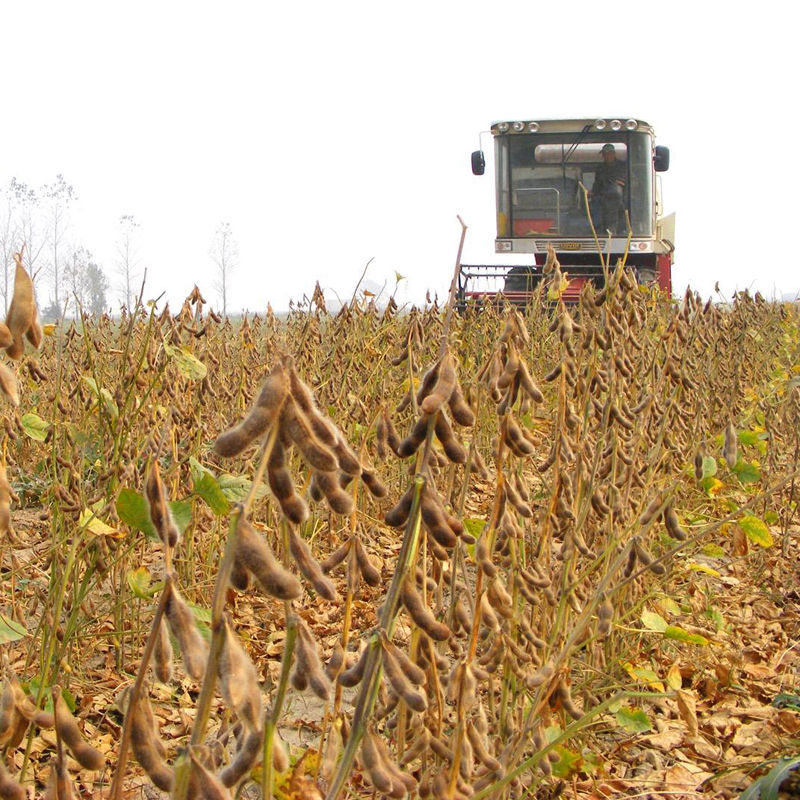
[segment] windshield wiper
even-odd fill
[[[587,124],[583,129],[575,141],[570,147],[563,159],[562,164],[566,164],[569,160],[580,144],[585,138],[591,128],[591,124]]]

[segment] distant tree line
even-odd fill
[[[13,293],[14,275],[14,253],[23,248],[23,263],[33,280],[43,321],[54,321],[64,316],[76,316],[80,309],[93,314],[105,313],[118,302],[131,310],[140,290],[143,271],[140,250],[141,225],[134,215],[126,214],[119,217],[113,265],[100,264],[86,245],[78,240],[70,213],[77,197],[74,187],[60,174],[50,183],[34,187],[15,178],[0,188],[0,293],[3,311],[7,311]],[[223,312],[227,313],[231,274],[238,264],[239,250],[230,223],[222,222],[215,231],[209,251],[215,275],[215,285]],[[109,296],[112,289],[107,270],[109,266],[115,279],[116,299]]]

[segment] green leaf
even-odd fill
[[[668,625],[664,631],[664,636],[670,639],[686,643],[705,646],[710,643],[708,639],[699,634],[693,634],[678,626]]]
[[[572,775],[580,771],[583,760],[582,756],[578,753],[570,750],[558,744],[553,750],[558,756],[558,760],[552,763],[552,771],[555,776],[562,779],[567,779]]]
[[[128,572],[126,577],[128,585],[135,597],[145,600],[152,598],[151,581],[151,576],[146,567],[143,566]]]
[[[749,430],[738,430],[738,441],[744,445],[757,445],[760,440],[760,434],[755,431]]]
[[[173,359],[179,372],[185,377],[191,380],[202,380],[207,375],[207,367],[185,347],[175,347],[165,342],[164,345],[165,352]]]
[[[759,464],[755,461],[749,462],[743,460],[739,460],[734,467],[733,470],[742,484],[750,484],[758,482],[761,478],[761,473]]]
[[[22,416],[20,421],[25,434],[32,439],[40,442],[44,442],[51,425],[35,413],[29,412]]]
[[[618,710],[615,716],[618,724],[625,730],[632,733],[642,733],[651,730],[653,726],[647,714],[641,709],[634,709],[624,706]]]
[[[203,474],[198,476],[193,482],[193,493],[202,498],[216,515],[220,516],[227,513],[230,505],[228,499],[223,492],[216,478],[210,472],[206,471]]]
[[[715,458],[708,456],[704,456],[702,462],[702,477],[707,478],[712,477],[716,474],[718,466]]]
[[[190,501],[169,501],[168,504],[174,521],[180,533],[183,534],[188,526],[191,522],[192,512],[192,506]]]
[[[485,520],[476,518],[463,519],[463,525],[466,531],[476,540],[481,536],[486,524]]]
[[[81,380],[88,386],[95,396],[95,399],[99,402],[101,401],[109,414],[113,419],[117,419],[119,415],[118,408],[112,395],[108,389],[98,387],[95,379],[89,376],[82,375]]]
[[[765,548],[773,546],[773,538],[766,523],[754,516],[750,515],[746,515],[738,520],[738,524],[749,540],[758,545]]]
[[[641,613],[641,620],[647,630],[653,631],[662,632],[668,627],[667,621],[659,614],[646,610]]]
[[[0,645],[20,640],[27,635],[27,631],[25,627],[19,623],[0,613]]]
[[[217,481],[221,490],[227,499],[231,502],[240,502],[244,500],[250,491],[253,482],[245,476],[236,476],[224,473],[218,477]],[[262,483],[256,488],[255,495],[256,499],[263,497],[267,492],[266,486]]]
[[[148,500],[133,489],[125,488],[120,491],[115,507],[120,520],[128,526],[145,534],[148,539],[158,541],[159,538],[150,518]]]
[[[714,543],[710,543],[703,546],[702,550],[703,554],[709,557],[714,558],[722,558],[727,555],[725,551],[722,547]]]

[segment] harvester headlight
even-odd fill
[[[618,131],[622,128],[622,124],[619,119],[617,121],[616,119],[611,121],[610,126],[613,131]]]
[[[594,124],[596,129],[599,130],[604,130],[606,127],[606,121],[603,119],[597,119]]]
[[[637,124],[636,120],[632,119],[628,119],[625,124],[626,129],[630,131],[632,131],[636,129],[637,128]]]
[[[529,123],[528,124],[528,131],[532,133],[536,133],[539,129],[539,127],[540,127],[538,122],[531,122]]]
[[[519,121],[517,121],[512,124],[513,131],[519,133],[523,131],[525,127],[524,123]]]
[[[497,128],[500,133],[507,133],[509,129],[509,124],[506,122],[502,122],[498,123]]]

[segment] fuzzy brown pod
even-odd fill
[[[286,463],[286,451],[281,441],[276,441],[268,459],[267,470],[268,483],[273,494],[278,501],[282,511],[289,521],[295,524],[301,524],[309,517],[309,511],[305,502],[297,493],[289,470]]]
[[[205,673],[208,650],[208,646],[198,630],[194,614],[173,584],[169,584],[169,588],[164,590],[169,592],[165,606],[165,614],[170,631],[177,641],[181,653],[186,674],[195,681],[201,681]]]
[[[393,690],[411,710],[418,712],[424,712],[427,708],[427,701],[425,695],[415,687],[420,684],[414,683],[403,668],[396,654],[400,650],[390,646],[387,640],[382,639],[382,657],[384,672]],[[408,659],[404,657],[403,662],[405,666],[410,666],[418,670]]]
[[[14,686],[7,677],[4,682],[2,694],[0,697],[0,747],[3,743],[6,736],[13,728],[19,715],[16,709]]]
[[[413,483],[401,497],[392,509],[386,512],[384,516],[386,524],[392,527],[401,527],[406,523],[412,506],[415,488]]]
[[[417,788],[417,780],[409,773],[404,771],[397,765],[388,749],[386,742],[382,737],[376,737],[376,744],[380,758],[382,758],[384,765],[389,772],[391,776],[393,787],[389,797],[396,797],[401,798],[406,796],[406,794],[413,794]]]
[[[574,720],[579,720],[583,717],[583,713],[579,710],[572,699],[569,685],[564,677],[557,683],[556,695],[560,701],[561,705]]]
[[[318,561],[313,555],[309,546],[293,527],[289,529],[289,550],[301,573],[309,582],[320,596],[329,601],[334,602],[339,597],[334,584],[324,573]]]
[[[153,668],[156,679],[163,683],[167,683],[172,679],[173,669],[173,650],[166,622],[162,616],[154,645],[153,658]]]
[[[424,414],[417,419],[407,437],[398,444],[397,454],[399,458],[407,458],[415,453],[426,439],[430,416]]]
[[[226,619],[224,623],[222,645],[217,666],[220,691],[226,703],[237,715],[250,731],[261,730],[262,696],[256,668]]]
[[[457,424],[463,427],[470,427],[474,425],[476,420],[475,414],[468,402],[458,382],[457,381],[455,387],[448,401],[448,405],[454,420]]]
[[[134,756],[155,786],[165,792],[171,792],[174,785],[174,774],[172,768],[166,763],[163,753],[163,747],[155,730],[149,722],[146,714],[142,709],[143,698],[139,698],[133,707],[129,707],[126,713],[131,715],[131,745]]]
[[[352,495],[342,489],[339,480],[339,473],[335,471],[326,471],[314,470],[312,477],[312,483],[309,491],[313,498],[315,492],[321,492],[331,510],[342,515],[347,515],[352,512],[354,504]]]
[[[10,511],[11,487],[4,464],[0,463],[0,535],[8,534],[11,528],[11,515]]]
[[[679,541],[685,541],[687,538],[687,533],[680,525],[679,520],[671,501],[664,510],[663,514],[665,526],[668,533],[671,537]]]
[[[308,686],[321,699],[326,701],[329,699],[331,685],[318,654],[316,642],[303,619],[297,618],[297,633],[294,669],[291,676],[292,685],[301,692]]]
[[[376,736],[371,730],[367,730],[362,739],[360,754],[363,767],[376,790],[385,794],[391,794],[393,787],[392,778],[383,761],[376,745]]]
[[[231,795],[227,788],[217,775],[210,771],[202,761],[196,754],[194,748],[190,748],[189,752],[192,768],[190,782],[196,786],[197,796],[206,800],[231,800]]]
[[[236,558],[253,576],[262,591],[278,599],[285,600],[297,599],[302,593],[302,588],[298,579],[281,564],[264,538],[252,526],[244,516],[240,516],[238,524],[236,550]]]
[[[386,496],[387,490],[385,486],[373,471],[369,469],[363,468],[361,471],[361,479],[368,490],[375,498],[380,499]]]
[[[16,710],[25,721],[31,722],[39,728],[52,729],[55,723],[54,718],[52,714],[39,708],[33,702],[25,692],[14,676],[12,682],[12,686]]]
[[[421,411],[426,415],[432,415],[440,411],[444,405],[448,402],[458,383],[454,361],[452,356],[448,350],[442,357],[435,372],[435,380],[429,391],[419,399]]]
[[[221,434],[214,443],[214,451],[222,457],[231,457],[240,453],[252,442],[266,432],[278,417],[289,392],[289,383],[282,365],[277,363],[262,386],[258,398],[245,419],[237,426]]]
[[[353,665],[347,669],[339,673],[337,679],[340,684],[347,688],[351,688],[355,686],[362,680],[368,658],[368,654],[372,648],[367,647],[362,650],[360,655]]]
[[[598,606],[597,611],[598,620],[597,631],[598,635],[602,637],[606,636],[610,631],[613,621],[614,613],[614,609],[610,599],[604,598]]]
[[[153,460],[148,471],[145,483],[145,493],[148,503],[150,518],[156,531],[165,547],[175,548],[179,540],[180,533],[173,519],[171,511],[167,503],[166,491],[161,478],[159,465],[157,460]]]
[[[470,467],[470,471],[478,476],[482,480],[488,480],[489,476],[489,473],[484,460],[479,451],[475,448],[472,452],[472,461]]]
[[[37,320],[34,290],[32,280],[23,266],[21,253],[15,253],[15,279],[13,296],[7,314],[6,325],[12,337],[12,343],[5,348],[9,356],[13,359],[19,359],[24,351],[24,337]]]
[[[502,430],[503,440],[517,457],[522,458],[532,455],[535,451],[534,447],[524,434],[521,428],[510,413],[505,419]]]
[[[339,467],[337,456],[331,448],[322,442],[314,431],[308,417],[290,395],[281,407],[279,422],[281,429],[296,447],[304,461],[313,468],[321,472],[336,472]]]
[[[447,625],[436,620],[435,616],[425,604],[422,597],[417,590],[410,578],[406,578],[401,589],[401,601],[416,625],[427,635],[435,641],[445,641],[450,638],[451,632]]]
[[[658,493],[650,502],[639,518],[639,524],[643,527],[649,525],[661,508],[663,504],[663,497]]]
[[[356,537],[355,542],[357,566],[362,576],[367,584],[372,587],[378,587],[381,583],[381,575],[380,570],[375,567],[370,560],[360,538]]]
[[[11,405],[15,408],[19,407],[19,392],[16,374],[7,366],[0,361],[0,389]]]
[[[386,432],[387,444],[396,456],[400,457],[400,448],[401,440],[387,411],[384,409],[382,414],[382,418],[386,427]]]
[[[59,759],[55,757],[51,759],[50,770],[44,794],[44,800],[73,800],[76,796],[76,792],[67,770],[65,760]]]
[[[96,771],[101,770],[105,764],[105,759],[102,753],[85,741],[76,721],[67,707],[59,687],[54,687],[53,692],[55,725],[58,735],[65,744],[74,758],[83,768]]]
[[[523,392],[535,403],[540,404],[544,402],[544,395],[536,384],[532,377],[524,360],[520,359],[517,375],[519,379],[519,385]]]
[[[447,515],[439,500],[438,495],[426,485],[423,490],[420,500],[420,505],[422,520],[428,532],[440,546],[450,549],[456,545],[461,530],[460,523],[453,517],[449,518],[459,525],[458,531],[451,525]]]
[[[349,538],[335,550],[329,554],[327,558],[320,562],[320,567],[325,574],[329,573],[345,560],[349,553],[353,539]]]
[[[467,457],[467,452],[463,445],[456,438],[449,420],[443,410],[437,412],[434,429],[436,437],[439,441],[449,461],[455,464],[462,464],[466,463]]]
[[[723,456],[729,468],[732,469],[735,467],[738,460],[738,455],[737,432],[731,420],[727,425],[724,433],[723,452]]]
[[[700,480],[703,478],[704,472],[703,466],[704,460],[704,454],[702,450],[698,450],[695,455],[693,463],[695,479]]]
[[[13,779],[6,769],[4,762],[0,758],[0,797],[3,800],[25,800],[27,795],[23,786]]]

